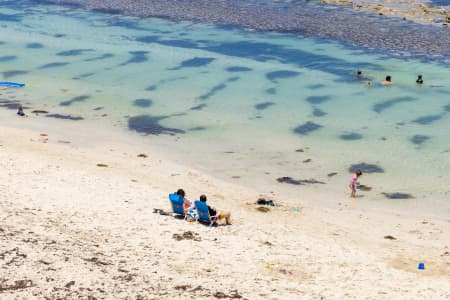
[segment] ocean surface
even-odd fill
[[[432,213],[447,216],[450,211],[450,187],[448,175],[450,168],[450,108],[449,29],[412,23],[353,11],[345,8],[304,1],[72,1],[71,5],[59,5],[62,1],[0,1],[0,81],[26,82],[26,87],[20,89],[6,88],[0,91],[0,109],[14,112],[19,102],[26,106],[26,112],[37,122],[70,126],[89,136],[97,128],[132,137],[153,151],[162,153],[169,158],[226,180],[254,188],[264,194],[293,199],[319,201],[333,205],[349,194],[348,183],[353,171],[359,167],[365,172],[360,182],[371,187],[371,191],[359,191],[358,202],[370,208],[393,210],[414,210],[422,214]],[[385,87],[379,83],[387,74],[392,76],[393,84]],[[423,74],[424,85],[415,83],[418,74]],[[49,113],[34,114],[32,110],[44,110]],[[355,76],[358,69],[364,76]]]

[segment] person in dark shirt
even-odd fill
[[[225,219],[225,221],[227,225],[231,225],[230,218],[231,220],[231,216],[230,212],[226,212],[224,211],[218,212],[215,208],[208,205],[207,205],[209,213],[209,215],[213,217],[216,216],[218,220]],[[200,201],[206,203],[207,199],[207,198],[205,195],[201,195],[200,197]]]
[[[422,75],[418,75],[418,77],[416,81],[417,84],[423,84],[423,80]]]

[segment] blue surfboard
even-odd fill
[[[0,82],[1,87],[2,86],[13,87],[22,87],[26,85],[24,83],[8,82]]]

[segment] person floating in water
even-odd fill
[[[351,190],[351,197],[354,198],[356,197],[356,190],[358,178],[362,175],[362,171],[360,170],[356,170],[355,174],[353,176],[350,181],[349,186]]]
[[[356,72],[356,76],[360,78],[363,77],[362,71],[361,70],[357,70]]]
[[[17,114],[18,115],[22,117],[26,117],[28,116],[24,113],[23,109],[23,106],[20,104],[19,103]]]
[[[418,75],[418,77],[416,81],[417,84],[423,84],[423,80],[422,75]]]
[[[387,75],[385,79],[386,80],[384,80],[380,82],[384,85],[390,85],[392,84],[391,77],[390,75]]]

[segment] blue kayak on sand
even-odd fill
[[[0,82],[0,86],[15,87],[22,87],[26,85],[24,83],[8,82]]]

